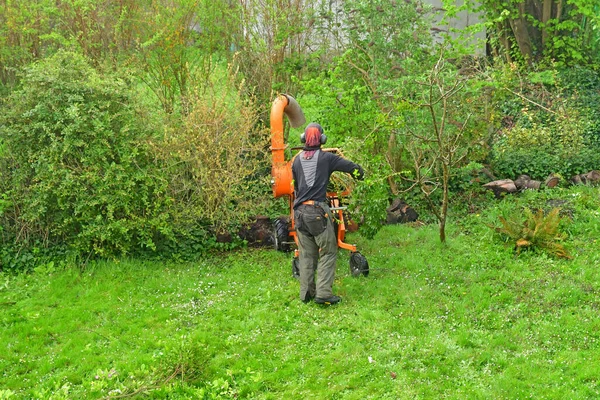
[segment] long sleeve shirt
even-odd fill
[[[363,169],[358,164],[332,153],[319,150],[309,159],[305,159],[302,152],[297,155],[292,164],[292,171],[294,183],[294,189],[295,195],[294,208],[306,201],[312,200],[322,202],[326,202],[327,189],[331,174],[336,171],[346,172],[358,179],[362,179],[364,175]]]

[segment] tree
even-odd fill
[[[326,71],[311,81],[305,82],[305,89],[317,96],[320,118],[333,136],[343,138],[354,137],[360,141],[364,152],[368,152],[367,158],[380,159],[395,174],[404,168],[398,137],[401,122],[396,108],[397,98],[402,97],[406,87],[411,85],[411,76],[421,70],[421,66],[428,59],[431,42],[429,15],[429,10],[419,2],[411,2],[380,0],[368,2],[357,0],[344,1],[335,14],[341,14],[344,22],[330,28],[330,37],[336,41],[336,47],[341,53],[330,62]],[[397,193],[395,181],[391,178],[388,182],[393,192]]]
[[[475,79],[460,75],[454,66],[448,63],[442,52],[427,76],[417,82],[420,90],[414,92],[412,98],[408,103],[412,106],[406,108],[406,129],[405,147],[408,151],[413,163],[412,173],[402,175],[404,180],[410,183],[409,187],[404,189],[405,193],[415,188],[420,189],[430,209],[439,222],[439,234],[441,242],[446,242],[445,229],[450,199],[450,180],[455,175],[458,168],[467,165],[472,152],[480,141],[480,129],[474,129],[474,124],[471,117],[477,110],[475,93],[480,92],[476,90]]]
[[[487,18],[486,25],[494,54],[504,57],[509,62],[518,61],[530,66],[541,61],[554,61],[565,65],[594,63],[600,60],[600,4],[595,0],[511,0],[505,1],[483,0],[479,2],[466,2],[464,6],[481,12]],[[447,9],[456,10],[455,0],[447,0],[443,3]]]

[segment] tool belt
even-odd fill
[[[326,203],[310,200],[301,203],[302,206],[295,210],[294,215],[296,230],[312,236],[318,236],[326,230],[328,221],[328,214],[322,206],[327,207]],[[307,207],[302,207],[303,206],[309,206]]]
[[[301,203],[301,205],[310,205],[319,206],[326,205],[326,203],[325,202],[321,202],[312,200],[308,200]]]

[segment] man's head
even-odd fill
[[[300,137],[302,143],[306,143],[306,147],[314,148],[312,147],[318,147],[323,144],[325,144],[327,140],[327,136],[323,132],[323,128],[317,123],[310,123],[305,129],[304,133]]]

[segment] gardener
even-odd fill
[[[334,295],[332,289],[335,274],[337,254],[337,238],[334,229],[332,214],[327,203],[326,193],[331,174],[335,171],[347,172],[357,179],[363,179],[363,170],[359,165],[332,153],[321,150],[321,145],[326,143],[327,138],[319,124],[311,122],[301,136],[301,141],[305,147],[294,159],[292,166],[295,196],[294,207],[294,218],[299,247],[300,299],[306,303],[313,299],[318,304],[335,304],[341,301],[340,297]],[[315,284],[315,270],[317,275]]]

